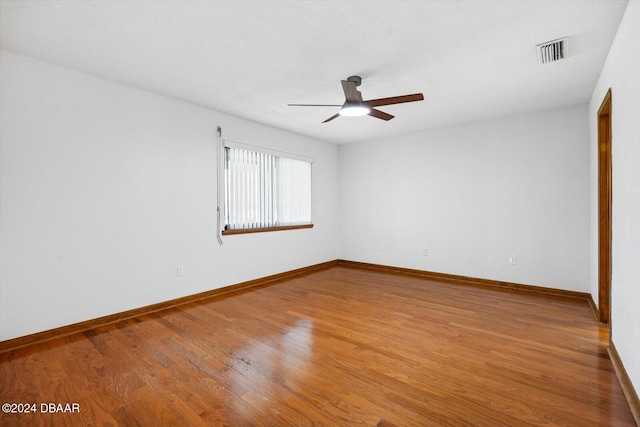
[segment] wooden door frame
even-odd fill
[[[598,130],[598,313],[600,323],[610,324],[611,318],[611,294],[612,260],[612,166],[611,156],[612,152],[611,111],[611,89],[609,89],[604,97],[598,112],[597,122]]]

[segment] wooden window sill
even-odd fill
[[[314,224],[304,224],[300,225],[283,226],[271,227],[256,228],[238,229],[230,229],[222,231],[222,235],[228,235],[245,234],[252,233],[267,232],[289,230],[300,229],[313,228]]]

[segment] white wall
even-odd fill
[[[339,147],[341,250],[340,257],[344,259],[585,292],[589,290],[589,148],[587,105],[549,111],[428,131],[392,138]],[[517,256],[517,265],[508,264],[511,255]],[[423,256],[423,249],[428,249],[428,256]]]
[[[612,277],[611,294],[612,338],[636,390],[640,391],[640,76],[640,2],[630,0],[589,105],[591,161],[591,292],[596,303],[598,292],[598,267],[597,154],[597,112],[608,89],[612,90],[612,171],[613,175],[612,222]]]
[[[272,128],[6,52],[0,52],[0,341],[330,260],[337,259],[337,146]],[[216,127],[220,125],[226,138],[314,157],[312,205],[315,225],[313,229],[224,237],[225,246],[219,247],[216,240]],[[185,277],[176,278],[176,266],[184,265]]]

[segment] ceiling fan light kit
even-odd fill
[[[363,101],[361,93],[356,88],[361,85],[361,76],[351,76],[346,80],[341,81],[345,97],[345,101],[338,113],[321,122],[324,123],[328,122],[340,116],[345,116],[354,117],[368,115],[386,121],[393,119],[394,116],[374,108],[374,107],[425,100],[422,93]],[[287,104],[290,106],[335,106],[333,105],[305,104]]]
[[[339,112],[340,116],[357,117],[367,115],[371,112],[371,108],[361,103],[345,103]]]

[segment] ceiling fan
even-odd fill
[[[361,92],[356,89],[360,85],[362,80],[360,76],[351,76],[345,80],[341,81],[345,97],[345,101],[343,105],[325,104],[288,104],[288,106],[326,106],[341,107],[338,113],[321,122],[324,123],[328,122],[340,116],[360,116],[369,115],[386,121],[391,120],[394,116],[377,109],[374,107],[425,100],[422,93],[363,101]]]

